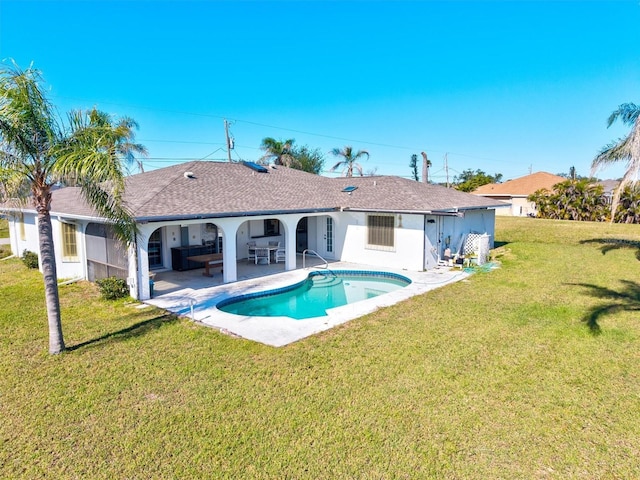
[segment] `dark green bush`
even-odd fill
[[[39,265],[38,256],[37,254],[28,250],[24,250],[21,258],[23,262],[27,268],[36,269],[37,269]]]
[[[100,279],[96,281],[101,293],[102,297],[107,300],[113,300],[126,297],[129,295],[129,289],[125,280],[114,277],[107,277],[109,278]]]

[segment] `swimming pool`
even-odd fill
[[[412,281],[399,274],[383,272],[349,270],[333,271],[311,272],[305,280],[290,286],[268,291],[242,295],[230,298],[217,303],[216,307],[223,312],[246,316],[263,316],[267,317],[284,316],[298,320],[326,316],[329,309],[376,297],[407,286]]]

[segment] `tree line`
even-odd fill
[[[613,196],[605,193],[602,185],[593,183],[591,179],[584,178],[575,180],[570,179],[555,185],[552,191],[542,189],[529,196],[528,200],[536,204],[537,218],[603,222],[604,221],[612,221],[616,223],[640,223],[640,186],[633,184],[625,185],[612,212]]]

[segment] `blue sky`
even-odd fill
[[[640,102],[640,1],[517,1],[469,2],[301,1],[297,2],[199,1],[0,1],[0,60],[14,59],[23,68],[33,62],[45,78],[51,99],[63,115],[68,110],[95,106],[117,116],[130,115],[141,125],[136,138],[149,149],[146,170],[194,159],[226,159],[223,118],[230,120],[235,143],[232,159],[257,160],[261,154],[259,147],[262,137],[289,138],[326,152],[345,145],[370,151],[370,159],[362,163],[365,172],[410,176],[410,154],[426,151],[433,163],[431,174],[435,181],[445,181],[444,158],[448,159],[450,178],[468,168],[503,174],[505,181],[534,171],[567,172],[572,165],[585,176],[598,149],[628,131],[622,125],[606,128],[606,118],[622,102]],[[599,173],[600,178],[616,177],[624,173],[622,165]],[[335,161],[327,153],[327,168]]]

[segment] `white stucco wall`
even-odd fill
[[[58,279],[64,279],[81,278],[86,279],[86,250],[84,242],[84,234],[86,226],[86,222],[84,222],[68,219],[63,220],[76,226],[76,234],[77,256],[74,260],[66,260],[63,258],[62,245],[62,222],[56,217],[52,217],[52,231],[54,240],[55,252],[57,267],[57,273]]]
[[[516,197],[511,200],[512,205],[511,210],[511,214],[514,216],[527,216],[530,214],[535,215],[537,212],[534,202],[528,201],[526,197]]]
[[[470,233],[487,233],[490,237],[490,248],[493,248],[495,237],[495,210],[490,209],[486,210],[466,210],[463,217],[452,216],[443,218],[442,237],[442,251],[448,246],[451,250],[453,255],[460,249],[460,245],[466,235]]]
[[[395,236],[393,249],[389,250],[378,249],[367,245],[367,237],[366,214],[358,212],[342,212],[340,218],[336,232],[338,236],[343,238],[343,247],[339,258],[343,261],[358,263],[369,265],[419,271],[423,269],[424,236],[424,215],[395,214]]]
[[[497,208],[495,210],[495,214],[499,216],[526,216],[531,213],[531,214],[535,215],[536,212],[535,203],[528,201],[526,196],[514,197],[507,196],[503,197],[487,197],[509,203],[509,206]]]
[[[36,221],[36,213],[23,212],[23,217],[25,237],[23,241],[21,237],[20,228],[20,220],[18,215],[9,215],[8,222],[12,252],[12,253],[20,258],[25,250],[31,251],[39,254],[38,235]]]
[[[84,230],[87,223],[71,219],[64,219],[68,222],[76,225],[76,240],[78,252],[77,259],[72,261],[63,259],[62,250],[62,231],[61,222],[58,216],[52,214],[51,219],[54,244],[54,251],[56,259],[56,267],[58,279],[86,278],[86,264],[84,242]],[[37,253],[40,258],[40,251],[37,224],[37,214],[30,212],[23,212],[23,217],[25,237],[23,241],[21,237],[19,216],[9,216],[9,222],[10,240],[13,253],[17,256],[21,256],[26,250]]]

